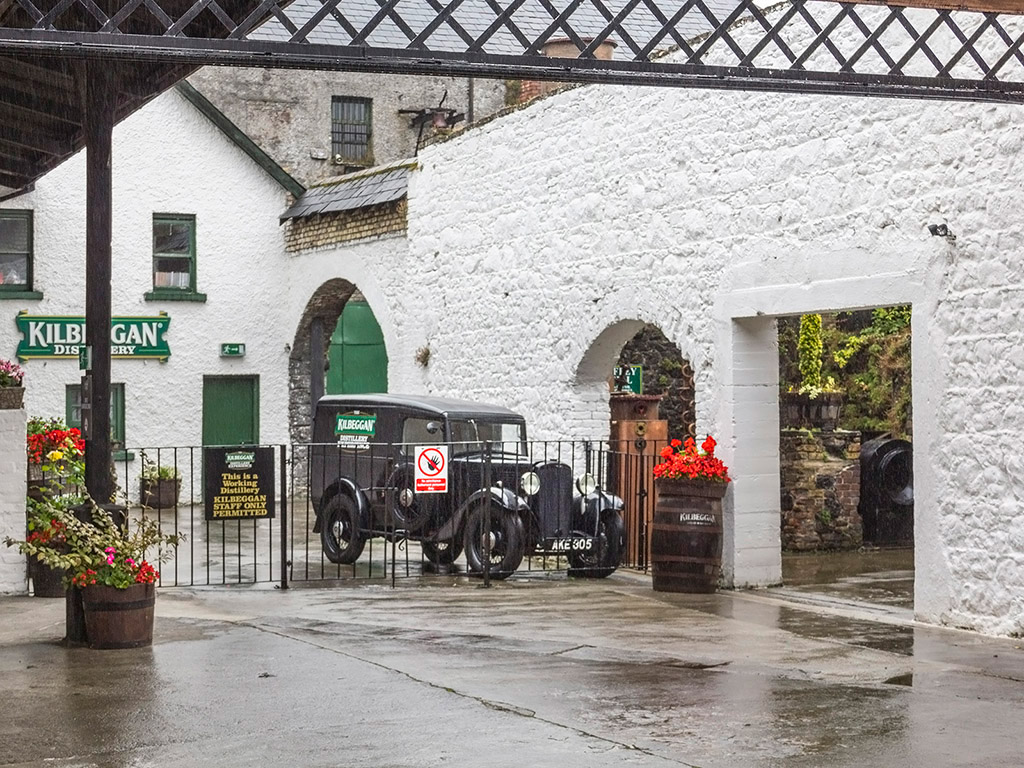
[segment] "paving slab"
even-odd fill
[[[695,766],[739,768],[758,766],[1019,766],[1024,763],[1018,730],[1024,719],[1024,642],[925,627],[895,616],[882,623],[819,605],[791,603],[766,591],[689,595],[655,594],[643,579],[619,573],[607,580],[527,579],[484,588],[468,578],[426,579],[397,587],[348,585],[282,591],[265,588],[163,589],[158,596],[155,646],[146,650],[102,651],[62,647],[62,601],[3,597],[0,606],[0,766],[210,766],[279,765],[394,768],[478,764],[493,766]]]

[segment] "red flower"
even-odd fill
[[[709,434],[701,445],[702,450],[703,450],[708,454],[713,454],[715,448],[717,444],[715,440]]]
[[[682,444],[682,442],[678,439],[672,439],[670,442],[670,446],[674,448],[679,448]]]

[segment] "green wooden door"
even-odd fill
[[[357,394],[387,391],[387,357],[383,334],[369,304],[364,301],[353,300],[346,303],[331,338],[329,350],[329,368],[327,373],[326,394]]]
[[[255,444],[259,442],[259,376],[205,376],[203,390],[203,445],[222,445]]]

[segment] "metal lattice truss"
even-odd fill
[[[0,54],[65,55],[197,64],[210,63],[272,67],[296,67],[427,74],[451,74],[633,84],[892,95],[973,100],[1020,101],[1024,95],[1024,25],[1015,14],[797,0],[766,8],[755,0],[257,0],[241,3],[230,0],[0,0]],[[577,58],[551,58],[551,45],[568,44]],[[608,42],[614,46],[613,58],[604,60]]]

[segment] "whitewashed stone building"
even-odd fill
[[[272,443],[301,435],[311,320],[335,318],[357,288],[373,308],[387,344],[389,388],[501,402],[526,414],[535,438],[607,435],[608,374],[623,344],[646,322],[658,326],[682,351],[695,371],[698,432],[714,434],[735,478],[726,502],[725,578],[732,587],[767,585],[780,580],[776,316],[900,304],[913,305],[916,613],[920,620],[1005,635],[1024,633],[1024,465],[1018,445],[1024,430],[1021,278],[1024,114],[1017,106],[590,86],[560,92],[423,150],[405,172],[406,188],[367,204],[277,221],[288,205],[282,187],[172,92],[121,125],[115,137],[115,314],[171,312],[168,362],[115,361],[114,379],[125,382],[127,443],[195,444],[201,440],[203,376],[259,375],[259,440]],[[78,157],[39,183],[38,190],[3,207],[36,207],[38,264],[52,248],[55,266],[37,271],[42,298],[33,312],[81,312],[82,162]],[[199,285],[206,303],[150,303],[152,214],[193,211],[196,217]],[[31,411],[63,410],[64,386],[78,377],[75,361],[29,362]],[[0,325],[0,354],[11,355],[19,338],[12,324]],[[219,358],[220,342],[245,343],[245,358]],[[955,238],[930,235],[931,224],[945,224]],[[158,136],[161,157],[143,157]],[[348,177],[341,184],[369,185],[366,177]]]

